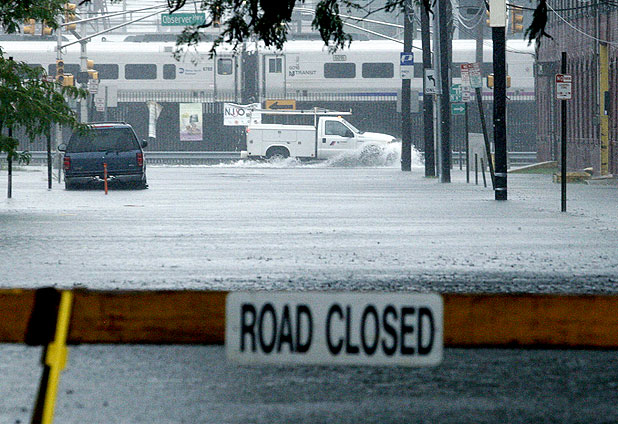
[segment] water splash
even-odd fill
[[[282,158],[278,157],[264,160],[245,159],[230,163],[220,164],[213,166],[220,167],[275,168],[294,168],[299,167],[322,168],[369,168],[373,167],[378,168],[389,167],[396,168],[400,166],[401,154],[401,142],[397,143],[392,143],[385,146],[367,145],[363,149],[343,153],[327,160],[321,161],[304,161],[294,158]],[[412,148],[412,159],[411,163],[413,168],[422,167],[423,163],[421,153]]]

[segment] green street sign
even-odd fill
[[[461,84],[453,84],[450,89],[450,101],[453,102],[461,102],[462,100],[462,89]]]
[[[205,23],[205,13],[175,13],[171,14],[161,14],[161,26],[191,26],[200,25]]]
[[[452,115],[461,115],[465,114],[465,104],[463,103],[452,103],[451,106],[451,111]]]

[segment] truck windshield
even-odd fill
[[[89,131],[85,134],[74,133],[71,138],[67,147],[67,152],[72,153],[76,153],[100,151],[118,151],[118,152],[135,150],[140,148],[132,131],[128,128],[97,128]]]
[[[350,123],[344,119],[341,120],[354,132],[359,134],[363,134],[363,131],[358,130],[357,128]]]

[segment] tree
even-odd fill
[[[88,92],[72,87],[63,87],[52,80],[48,80],[45,70],[41,67],[34,68],[22,62],[18,62],[6,57],[0,47],[0,152],[7,153],[7,158],[27,161],[30,156],[26,153],[19,154],[17,150],[19,142],[13,135],[5,134],[5,129],[23,131],[31,140],[40,135],[49,135],[52,124],[56,123],[76,129],[85,130],[85,126],[79,123],[76,116],[67,103],[66,98],[84,98]],[[20,1],[0,1],[0,23],[7,34],[19,31],[19,25],[27,19],[44,20],[49,27],[57,28],[56,17],[63,12],[65,0],[24,0]]]
[[[27,153],[17,153],[19,142],[16,137],[5,134],[4,129],[21,129],[31,140],[40,135],[50,135],[51,125],[56,123],[78,129],[84,129],[83,125],[78,122],[74,113],[66,102],[66,98],[83,98],[88,94],[84,91],[71,86],[63,87],[54,82],[47,80],[45,70],[41,67],[34,68],[23,62],[17,62],[5,57],[0,49],[0,151],[7,153],[7,158],[28,161]]]
[[[236,46],[253,36],[263,41],[265,45],[281,48],[287,39],[288,25],[291,20],[294,8],[305,1],[287,0],[202,0],[201,9],[208,12],[209,20],[198,26],[187,27],[178,39],[177,44],[181,52],[184,46],[193,46],[199,43],[201,29],[221,24],[223,31],[215,41],[211,51],[214,52],[219,44],[226,42]],[[402,11],[407,0],[385,0],[381,3],[374,0],[319,0],[316,6],[312,26],[319,31],[323,41],[333,49],[345,47],[352,39],[345,33],[340,11],[350,12],[355,11],[369,16],[379,10],[390,12]],[[543,37],[550,37],[544,32],[547,19],[547,11],[546,0],[539,0],[531,25],[525,33],[530,42],[535,41],[539,45]],[[186,5],[186,0],[167,0],[171,14]],[[430,0],[411,0],[418,4],[423,3],[430,13],[435,2]]]

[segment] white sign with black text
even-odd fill
[[[227,295],[225,345],[228,360],[236,363],[247,364],[267,363],[276,364],[371,365],[413,366],[432,366],[440,363],[443,355],[443,302],[441,296],[433,294],[396,293],[238,292]]]
[[[556,74],[555,78],[556,86],[556,98],[560,100],[568,100],[572,99],[572,79],[571,75],[560,74]]]

